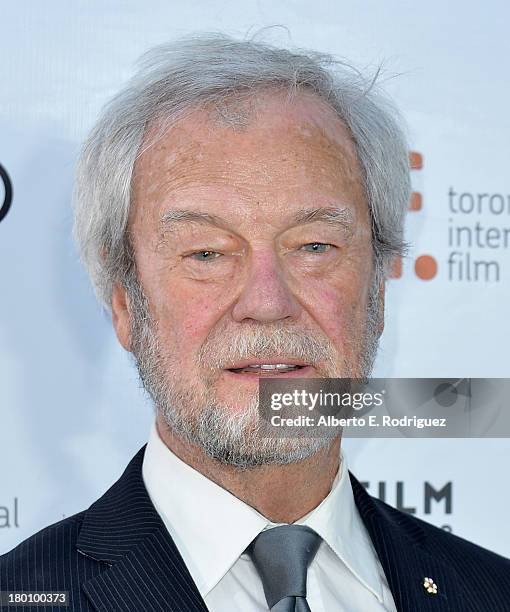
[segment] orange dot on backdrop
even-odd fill
[[[435,277],[437,273],[438,266],[435,258],[429,255],[421,255],[416,259],[414,267],[416,275],[423,280],[429,280]]]

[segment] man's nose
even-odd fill
[[[263,322],[269,322],[288,318],[297,319],[301,310],[301,306],[289,287],[285,278],[276,254],[270,250],[264,252],[252,253],[247,277],[233,309],[232,316],[238,323],[247,318]]]

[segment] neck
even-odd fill
[[[317,452],[313,456],[293,464],[283,465],[268,465],[246,470],[240,470],[232,466],[225,465],[207,456],[202,449],[175,435],[158,414],[156,424],[160,437],[169,449],[183,461],[208,478],[254,508],[261,514],[273,522],[284,523],[293,523],[318,506],[331,490],[332,484],[339,468],[340,436],[334,438],[332,444]]]

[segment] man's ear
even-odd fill
[[[379,323],[378,328],[378,332],[379,338],[382,334],[384,329],[385,321],[385,281],[386,280],[382,279],[379,285],[377,301],[378,299],[378,319]]]
[[[125,287],[120,282],[116,282],[113,288],[111,304],[112,316],[113,325],[118,339],[120,343],[126,351],[131,351],[131,343],[129,301]]]

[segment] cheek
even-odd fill
[[[353,283],[336,286],[332,284],[322,282],[309,285],[306,299],[310,313],[319,323],[326,334],[333,342],[342,344],[347,340],[352,341],[353,337],[361,336],[366,317],[366,289],[354,280]]]
[[[164,346],[172,346],[178,355],[188,355],[193,356],[203,343],[207,335],[214,326],[219,315],[218,303],[213,295],[207,295],[193,291],[186,291],[179,287],[174,287],[172,292],[167,292],[159,302],[159,306],[156,310],[156,316],[159,323],[159,334]]]

